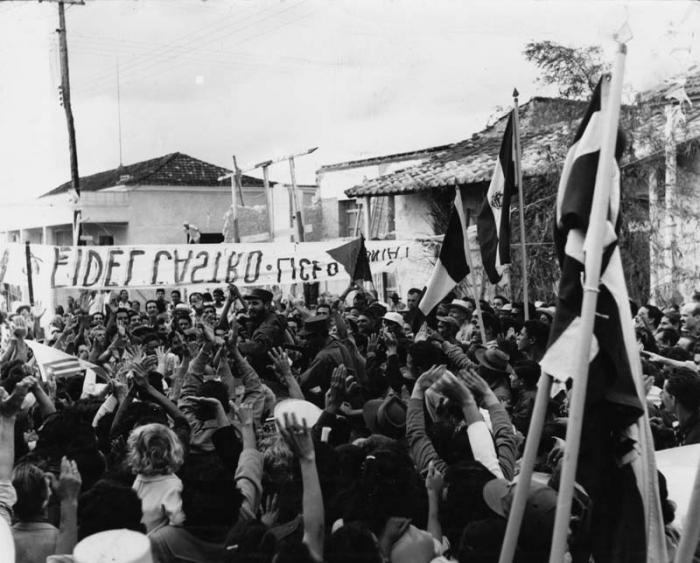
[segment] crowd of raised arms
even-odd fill
[[[353,283],[343,295],[321,295],[314,305],[262,289],[217,288],[211,293],[190,293],[185,303],[179,290],[157,289],[153,299],[140,301],[129,294],[82,293],[55,308],[52,316],[38,307],[20,306],[11,314],[0,313],[0,515],[10,528],[18,563],[89,561],[80,551],[92,535],[112,530],[124,539],[111,546],[105,538],[93,550],[144,548],[151,553],[133,561],[176,562],[403,562],[457,561],[461,563],[497,561],[504,535],[515,477],[528,431],[554,306],[531,307],[525,322],[523,306],[498,296],[488,303],[450,296],[439,306],[434,326],[414,332],[420,289],[381,304],[375,294]],[[663,310],[649,304],[633,308],[656,450],[700,442],[700,294],[689,302]],[[535,468],[540,481],[531,485],[515,561],[547,561],[566,429],[568,396],[565,390],[551,400]],[[87,378],[84,369],[62,378],[41,367],[33,352],[32,340],[79,358],[98,379]],[[569,543],[574,561],[589,561],[589,499],[578,488]],[[658,478],[670,559],[679,540],[664,477]]]

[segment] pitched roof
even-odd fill
[[[508,116],[507,112],[492,125],[468,139],[454,144],[434,155],[422,163],[368,180],[345,191],[349,197],[401,194],[428,190],[456,184],[470,184],[490,181]],[[523,176],[538,176],[562,165],[567,150],[585,110],[588,102],[562,99],[537,97],[519,107]],[[627,106],[623,108],[622,120],[629,137],[628,144],[630,149],[626,154],[627,163],[658,154],[662,149],[663,135],[666,119],[662,107],[651,105],[641,108]],[[694,106],[685,111],[685,119],[678,142],[700,137],[700,107]]]
[[[325,165],[319,168],[317,172],[320,173],[336,171],[376,165],[385,163],[406,161],[429,157],[444,150],[450,148],[450,144],[420,149],[411,151],[378,156]]]
[[[80,192],[92,192],[120,185],[136,186],[141,185],[202,186],[225,186],[230,184],[230,180],[219,181],[219,177],[231,173],[228,169],[211,164],[182,153],[176,152],[167,155],[119,167],[80,178]],[[243,186],[263,186],[263,180],[243,174],[242,179]],[[43,197],[67,192],[71,186],[71,182],[66,182],[43,195]]]
[[[416,192],[455,184],[470,184],[489,180],[491,176],[509,114],[505,114],[493,124],[470,138],[453,144],[429,158],[425,162],[372,179],[351,188],[344,193],[351,197],[373,195],[386,195]],[[580,116],[586,106],[586,102],[556,98],[535,97],[519,108],[523,171],[526,176],[547,170],[558,156],[555,151],[572,135],[572,123],[575,117]]]

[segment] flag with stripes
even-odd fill
[[[514,139],[513,112],[511,111],[504,134],[494,172],[477,218],[477,231],[483,265],[490,282],[494,284],[499,282],[503,274],[503,268],[506,264],[510,264],[510,206],[511,196],[515,189],[516,181],[514,154]]]
[[[577,476],[577,481],[586,488],[592,500],[591,532],[593,557],[597,561],[665,561],[665,547],[652,440],[646,409],[640,361],[617,237],[620,223],[620,182],[618,165],[614,163],[604,241],[599,291],[592,346],[590,352],[589,375]],[[583,300],[584,253],[587,249],[587,235],[602,139],[605,128],[603,108],[607,105],[609,80],[603,78],[597,87],[565,160],[557,196],[554,239],[561,270],[558,300],[547,351],[541,363],[542,370],[561,382],[577,378],[576,351],[581,339],[581,308]],[[623,153],[624,141],[619,134],[616,159]]]
[[[97,367],[92,364],[62,351],[29,339],[27,343],[32,350],[44,379],[51,377],[58,379],[84,374],[86,367]]]
[[[443,240],[441,249],[430,279],[420,301],[418,308],[421,313],[427,317],[446,295],[469,274],[469,252],[466,216],[460,190],[457,186],[448,226]]]

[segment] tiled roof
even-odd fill
[[[489,181],[507,121],[507,113],[490,126],[466,140],[455,143],[422,163],[375,178],[353,187],[345,192],[349,197],[372,195],[387,195],[416,192],[455,184],[467,184]],[[520,107],[520,117],[523,173],[527,175],[535,175],[551,168],[551,164],[560,157],[559,150],[571,136],[573,119],[584,111],[587,103],[557,98],[545,98],[537,97]]]
[[[385,195],[419,192],[456,184],[471,184],[490,181],[507,120],[507,113],[492,125],[468,139],[452,145],[419,164],[368,180],[345,191],[349,197]],[[534,98],[519,108],[523,176],[536,176],[560,167],[588,102],[567,100],[558,98]],[[630,149],[626,156],[626,161],[631,162],[657,154],[663,147],[657,143],[662,142],[666,118],[661,108],[648,108],[648,113],[640,113],[636,108],[627,106],[623,110],[623,123],[628,135]],[[680,142],[700,136],[700,105],[685,110],[685,123],[681,128]],[[648,143],[650,137],[655,138],[656,144]]]
[[[439,146],[425,148],[412,151],[372,157],[325,165],[319,168],[317,172],[322,173],[383,164],[388,163],[414,160],[428,157],[447,149],[453,145],[448,144]]]
[[[218,181],[221,176],[230,174],[230,170],[205,162],[182,153],[177,152],[160,157],[143,161],[90,175],[80,178],[80,190],[87,192],[97,191],[119,185],[137,186],[142,185],[203,186],[221,186],[230,185],[230,180]],[[243,174],[242,181],[243,186],[263,186],[263,180]],[[71,182],[67,182],[41,196],[43,197],[67,192],[71,186]]]

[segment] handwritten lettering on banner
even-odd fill
[[[32,244],[32,254],[38,257],[40,271],[35,273],[37,278],[44,279],[51,288],[73,287],[95,289],[122,287],[138,287],[236,283],[240,285],[265,285],[347,279],[345,269],[325,252],[345,242],[336,240],[323,242],[201,245],[156,245],[100,247],[58,247]],[[417,241],[366,241],[368,255],[374,274],[393,269],[399,261],[428,259],[433,254]]]

